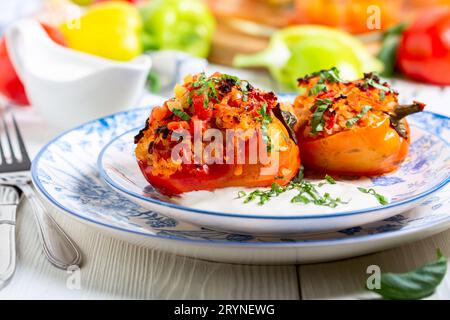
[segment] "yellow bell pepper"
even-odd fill
[[[64,35],[69,47],[84,52],[115,60],[124,61],[130,60],[142,53],[141,36],[142,28],[142,24],[139,12],[134,6],[126,2],[109,1],[96,4],[86,11],[86,13],[80,17],[79,23],[75,24],[72,22],[63,24],[60,28]]]

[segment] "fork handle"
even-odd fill
[[[15,225],[11,223],[0,223],[0,289],[4,286],[11,277],[15,270],[16,260],[15,237]],[[11,210],[15,210],[15,208]]]
[[[50,262],[56,267],[67,270],[71,266],[79,266],[81,263],[81,253],[75,244],[50,215],[36,196],[34,190],[29,184],[19,186],[25,195],[31,203],[31,204],[35,219],[39,228],[39,233],[45,255]]]

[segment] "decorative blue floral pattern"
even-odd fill
[[[379,177],[371,178],[371,180],[374,186],[387,186],[397,184],[405,181],[402,178],[398,177],[381,176]]]
[[[149,113],[149,109],[136,109],[126,112],[117,114],[89,123],[62,135],[46,146],[35,159],[32,170],[34,182],[50,201],[77,216],[92,222],[135,233],[158,237],[167,237],[181,240],[186,239],[205,241],[222,241],[235,244],[252,242],[271,243],[311,242],[324,240],[357,239],[362,236],[391,233],[416,228],[425,228],[430,225],[450,220],[450,187],[446,187],[438,193],[429,198],[420,206],[404,214],[371,224],[328,233],[292,235],[288,237],[243,235],[211,230],[181,222],[144,209],[112,190],[100,179],[96,165],[97,156],[104,145],[115,137],[144,123]],[[450,137],[450,126],[447,118],[427,113],[411,116],[411,123],[417,127],[432,131],[436,136],[421,133],[418,129],[411,146],[411,154],[397,173],[368,180],[372,185],[394,189],[407,182],[408,187],[400,193],[394,193],[397,198],[406,197],[424,189],[430,179],[442,180],[448,174],[450,166],[450,154],[443,155],[438,146],[443,142],[437,137],[446,138]],[[430,164],[439,158],[439,166]]]

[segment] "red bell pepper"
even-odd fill
[[[417,80],[440,85],[450,85],[450,7],[436,7],[420,13],[420,16],[408,27],[404,31],[400,41],[397,57],[397,63],[401,71],[406,75]]]

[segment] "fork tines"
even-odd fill
[[[0,173],[24,171],[30,170],[31,162],[27,153],[23,139],[16,121],[11,111],[7,112],[2,112],[1,116],[0,131]],[[10,113],[11,120],[9,124],[5,118],[6,113]],[[12,129],[8,128],[12,125]]]

